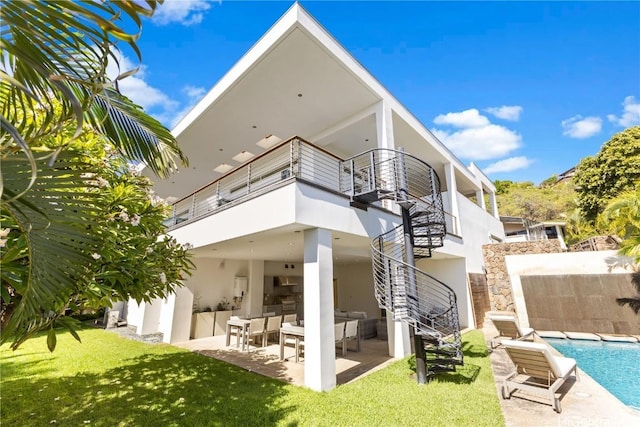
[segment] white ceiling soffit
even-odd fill
[[[294,135],[309,138],[376,103],[379,99],[357,76],[345,68],[343,64],[304,29],[294,26],[287,32],[231,85],[215,99],[211,101],[210,96],[217,91],[221,81],[189,115],[178,126],[174,132],[178,134],[178,142],[190,160],[190,167],[166,180],[156,180],[155,191],[162,196],[180,196],[196,190],[212,180],[212,168],[223,163],[232,164],[232,157],[242,151],[249,151],[258,155],[264,150],[255,144],[272,134],[284,139]],[[363,145],[356,149],[350,148],[354,142],[344,138],[334,148],[350,155],[362,151]],[[375,120],[368,122],[368,133],[375,136]],[[200,115],[193,117],[197,111]]]

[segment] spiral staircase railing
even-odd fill
[[[445,217],[439,179],[433,168],[423,161],[401,150],[373,149],[341,162],[341,182],[344,190],[352,196],[352,205],[364,208],[371,204],[389,200],[399,204],[403,212],[403,224],[375,238],[371,246],[375,296],[380,307],[391,313],[394,319],[403,321],[414,328],[414,335],[419,336],[426,355],[427,375],[452,370],[463,362],[459,319],[455,292],[443,282],[415,267],[415,259],[431,257],[433,250],[443,245],[446,232]]]

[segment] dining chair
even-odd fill
[[[265,337],[264,338],[267,345],[268,343],[268,339],[270,335],[275,334],[276,338],[278,337],[282,321],[282,316],[273,316],[267,318],[266,325],[265,334],[264,332]]]
[[[298,338],[298,352],[295,356],[296,364],[299,360],[299,357],[303,354],[304,344],[304,339]],[[296,343],[296,339],[290,336],[286,336],[283,342],[285,346],[292,347],[295,349]],[[288,322],[283,322],[281,326],[284,328],[290,327],[298,325]]]
[[[232,336],[236,336],[236,347],[239,347],[242,334],[242,327],[233,325],[229,325],[229,335]],[[231,315],[230,320],[239,320],[241,316],[232,316]]]
[[[346,323],[344,322],[334,323],[334,327],[335,343],[337,344],[341,344],[342,348],[342,355],[344,358],[347,354],[347,351],[345,335],[345,331]]]
[[[356,351],[359,352],[360,350],[360,341],[358,333],[358,322],[357,318],[356,320],[351,320],[346,322],[345,333],[345,349],[347,349],[348,342],[355,340],[356,342]]]
[[[295,314],[285,314],[283,318],[283,323],[285,322],[289,323],[294,324],[297,322],[297,314],[293,313]]]
[[[250,343],[252,340],[257,347],[256,338],[260,336],[262,348],[265,346],[265,320],[264,316],[259,318],[255,318],[250,320],[249,327],[247,331],[247,351],[251,350],[250,349]]]

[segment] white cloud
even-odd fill
[[[184,87],[183,87],[181,91],[191,100],[195,100],[196,101],[202,98],[206,92],[206,88],[202,87],[198,87],[189,85]]]
[[[437,116],[433,122],[440,125],[448,125],[462,129],[451,131],[443,129],[433,129],[433,134],[459,157],[474,160],[484,160],[502,157],[521,146],[521,136],[515,132],[503,126],[492,124],[486,116],[480,114],[477,109],[471,109],[460,112],[452,112]]]
[[[483,170],[485,174],[489,174],[501,172],[508,172],[520,169],[524,169],[530,166],[534,162],[531,160],[524,156],[518,156],[505,159],[499,161],[491,164],[485,168]]]
[[[486,126],[490,124],[490,122],[487,117],[480,115],[478,110],[474,108],[460,112],[451,112],[443,115],[439,115],[432,121],[436,124],[441,125],[449,125],[461,128],[476,128]]]
[[[592,116],[583,118],[580,114],[562,121],[561,123],[564,130],[563,134],[572,138],[581,139],[588,138],[600,132],[602,125],[602,120],[600,117]]]
[[[166,25],[175,22],[187,26],[200,23],[204,19],[204,14],[210,7],[211,0],[166,0],[163,4],[159,6],[152,18],[153,22],[159,25]]]
[[[199,102],[207,91],[205,88],[192,86],[189,85],[182,88],[181,92],[185,94],[188,98],[187,102],[188,104],[179,111],[174,114],[170,122],[172,128],[176,126],[182,118],[188,114],[190,110],[194,107],[197,102]]]
[[[523,110],[522,106],[502,106],[498,107],[490,107],[484,110],[498,118],[505,120],[512,121],[518,121]]]
[[[135,74],[118,81],[118,87],[121,93],[146,110],[157,108],[164,110],[171,110],[177,108],[178,102],[172,99],[160,90],[151,86],[144,80],[145,76],[145,68],[143,65],[139,71]],[[114,79],[120,74],[131,70],[135,68],[134,63],[127,57],[118,52],[115,54],[118,59],[118,65],[114,61],[110,61],[107,67],[107,73],[110,78]]]
[[[623,127],[629,127],[633,126],[640,125],[640,102],[635,100],[635,96],[626,96],[622,104],[623,106],[623,112],[621,117],[617,117],[616,115],[612,114],[607,115],[607,117],[611,122]]]

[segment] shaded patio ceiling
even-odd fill
[[[293,27],[201,115],[177,136],[180,146],[189,158],[190,166],[165,180],[154,179],[156,192],[163,197],[186,195],[221,175],[212,170],[223,162],[235,167],[241,164],[231,158],[244,150],[257,155],[266,150],[255,144],[269,134],[285,139],[295,135],[322,145],[323,141],[312,141],[314,136],[323,130],[335,125],[378,102],[379,98],[301,27]],[[356,154],[369,147],[368,139],[375,141],[375,119],[369,118],[350,127],[340,140],[325,140],[323,144],[331,144],[330,150],[337,151],[344,155]]]

